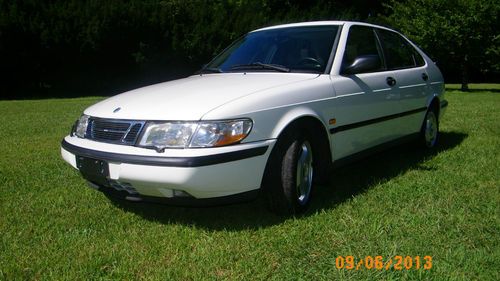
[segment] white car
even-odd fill
[[[279,213],[292,214],[304,211],[311,199],[313,184],[327,181],[332,167],[389,144],[416,138],[426,147],[434,147],[438,138],[439,122],[446,106],[443,78],[438,68],[418,47],[399,33],[384,27],[358,22],[327,21],[279,25],[252,31],[239,39],[193,76],[137,89],[107,99],[87,108],[75,124],[71,133],[62,140],[61,153],[65,161],[78,170],[91,186],[136,201],[146,200],[183,204],[204,205],[253,198],[261,191],[267,198],[271,209]]]

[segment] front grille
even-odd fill
[[[102,142],[130,145],[135,144],[140,133],[144,125],[144,121],[118,120],[112,119],[90,118],[89,121],[88,131],[87,132],[86,137],[90,139]]]

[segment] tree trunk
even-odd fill
[[[464,60],[462,63],[461,76],[461,91],[466,92],[470,91],[469,90],[468,83],[468,66],[467,68],[468,60],[467,55],[465,55]]]

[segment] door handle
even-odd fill
[[[426,73],[422,73],[422,76],[421,76],[424,81],[427,81],[429,77],[428,76]]]
[[[396,85],[396,80],[392,77],[388,77],[386,78],[386,82],[389,86],[393,87],[392,86]]]

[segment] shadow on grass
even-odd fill
[[[442,152],[453,149],[461,143],[468,135],[454,132],[441,132],[439,145],[433,150],[418,149],[411,143],[398,146],[363,159],[333,171],[331,177],[332,183],[328,186],[318,186],[308,212],[302,217],[310,215],[320,210],[326,210],[334,208],[339,204],[359,194],[363,193],[378,183],[389,180],[406,171],[413,169],[433,169],[425,167],[421,164]],[[279,224],[288,218],[281,217],[267,211],[264,200],[260,198],[252,202],[225,206],[197,208],[191,207],[176,207],[151,203],[134,203],[110,197],[112,203],[125,211],[132,212],[148,220],[164,224],[178,224],[189,225],[209,230],[223,230],[234,231],[263,228]],[[380,164],[383,158],[383,165]]]
[[[404,144],[373,155],[351,164],[338,169],[333,172],[331,179],[331,183],[329,187],[320,188],[316,190],[315,199],[311,206],[312,211],[332,208],[341,203],[359,194],[363,193],[375,185],[389,180],[409,170],[433,170],[436,168],[428,167],[422,164],[442,152],[450,150],[459,145],[467,136],[467,134],[454,132],[441,132],[438,145],[435,149],[429,150],[414,147],[414,143]]]

